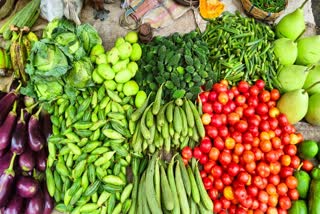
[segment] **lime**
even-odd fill
[[[310,159],[315,157],[317,155],[319,148],[317,142],[312,140],[306,140],[302,142],[299,147],[299,152],[302,158],[306,159]]]

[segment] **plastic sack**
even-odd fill
[[[45,19],[49,21],[49,22],[56,18],[61,18],[64,16],[68,19],[72,20],[73,21],[78,25],[82,24],[79,18],[80,13],[83,6],[83,1],[85,0],[41,0],[40,8],[41,10],[41,16]]]

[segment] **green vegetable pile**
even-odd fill
[[[61,20],[54,20],[48,24],[43,34],[43,38],[39,41],[34,43],[31,52],[29,62],[26,66],[26,71],[30,78],[27,86],[21,90],[22,93],[36,98],[41,101],[51,101],[59,97],[65,93],[69,95],[69,97],[74,97],[77,90],[93,85],[92,77],[93,65],[88,56],[93,46],[103,43],[94,27],[88,24],[77,26],[71,22],[63,19]]]
[[[276,13],[281,11],[285,9],[286,5],[286,0],[253,0],[251,1],[253,5],[267,12]]]
[[[222,16],[209,22],[206,30],[203,35],[204,40],[207,42],[210,48],[210,61],[212,64],[212,69],[217,72],[217,82],[225,78],[233,84],[235,84],[241,80],[244,80],[253,83],[258,79],[262,79],[266,82],[266,86],[270,89],[277,86],[276,76],[279,63],[273,52],[273,48],[272,43],[275,39],[275,34],[269,26],[258,22],[251,18],[244,17],[238,12],[234,14],[225,11]]]
[[[131,116],[130,122],[136,122],[137,126],[132,138],[131,145],[134,152],[138,154],[148,152],[152,154],[158,149],[164,148],[165,154],[169,154],[172,148],[181,149],[189,145],[192,149],[205,135],[205,131],[198,111],[193,102],[187,99],[183,99],[179,98],[162,104],[163,85],[161,85],[155,96],[155,100],[149,104],[150,94],[149,96],[144,104],[134,112]]]
[[[201,35],[197,31],[193,31],[182,36],[181,34],[175,33],[168,37],[156,37],[149,43],[142,46],[142,50],[143,54],[139,64],[140,69],[135,78],[140,87],[147,93],[153,91],[157,91],[161,84],[164,84],[163,95],[164,93],[164,100],[169,101],[172,99],[182,98],[184,97],[195,100],[200,91],[200,87],[205,84],[208,88],[211,87],[214,80],[214,73],[211,66],[208,62],[208,56],[210,53],[206,43],[201,39]]]
[[[213,207],[213,203],[206,191],[195,159],[193,157],[191,165],[184,165],[181,155],[173,156],[169,162],[170,163],[165,163],[159,156],[158,152],[156,152],[149,161],[133,159],[133,173],[134,177],[133,181],[132,204],[129,213],[132,214],[136,213],[140,214],[145,213],[191,213],[193,214],[199,212],[204,214],[208,213],[212,213]]]

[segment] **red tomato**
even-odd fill
[[[222,126],[218,128],[218,135],[223,138],[226,138],[229,134],[228,128],[226,126]]]
[[[220,83],[215,83],[212,87],[214,91],[218,92],[218,93],[222,92],[226,92],[228,90],[227,85]]]
[[[212,188],[208,190],[208,194],[209,196],[212,200],[216,200],[218,198],[219,194],[218,190],[214,188]]]
[[[220,149],[220,151],[224,149],[224,142],[221,137],[220,138],[219,136],[215,138],[213,143],[214,147],[216,147],[219,151]]]
[[[295,156],[291,156],[291,162],[290,167],[295,168],[293,169],[297,169],[299,167],[300,163],[300,158],[298,156],[294,155]]]
[[[201,178],[207,177],[207,173],[203,170],[201,170],[200,173]]]
[[[280,113],[277,118],[279,122],[279,125],[282,127],[288,124],[289,124],[288,120],[285,114],[281,113]]]
[[[243,107],[239,106],[235,108],[234,112],[236,112],[240,117],[241,119],[243,115]]]
[[[214,101],[212,104],[213,112],[216,113],[221,113],[223,109],[223,105],[217,101]]]
[[[193,152],[193,157],[197,158],[195,159],[200,159],[202,156],[203,155],[202,152],[199,147],[194,147]]]
[[[248,98],[247,101],[248,106],[250,106],[254,107],[254,108],[258,106],[259,102],[259,101],[258,97],[252,97],[252,96]]]
[[[208,156],[203,154],[199,160],[200,164],[204,165],[205,164],[208,162]]]
[[[259,207],[259,201],[257,199],[253,199],[252,207],[253,211],[254,209],[256,212]],[[255,211],[254,213],[256,213]]]
[[[240,115],[235,112],[232,112],[228,114],[227,117],[228,124],[233,125],[237,123],[240,119]]]
[[[271,96],[269,91],[265,90],[261,91],[263,92],[260,92],[259,96],[259,100],[262,102],[267,103],[269,101],[270,101]]]
[[[253,160],[253,162],[248,163],[245,165],[245,169],[251,174],[253,174],[256,168],[256,164]]]
[[[255,84],[261,91],[265,86],[265,82],[262,80],[260,79],[256,81]]]
[[[279,174],[281,170],[281,166],[280,162],[272,162],[272,164],[271,162],[269,166],[270,170],[270,173],[274,175],[275,175]]]
[[[258,194],[258,200],[262,203],[267,203],[269,199],[269,196],[267,192],[263,190],[260,190]]]
[[[232,184],[233,178],[229,175],[225,173],[221,176],[221,179],[223,183],[225,186],[230,186],[228,185]]]
[[[270,140],[262,140],[261,142],[260,140],[260,145],[259,145],[262,152],[266,153],[271,151],[272,149],[272,144]]]
[[[227,93],[228,92],[220,92],[218,95],[217,99],[220,103],[224,105],[227,104],[228,100],[229,102],[229,97]]]
[[[296,145],[290,144],[289,145],[285,145],[284,148],[284,153],[288,155],[292,156],[296,155],[297,151],[297,149]]]
[[[237,180],[243,184],[247,184],[249,182],[250,176],[247,172],[243,171],[239,172],[237,179]]]
[[[243,151],[244,153],[244,148],[243,144],[239,143],[236,143],[234,148],[233,153],[239,156],[242,155]]]
[[[280,158],[281,164],[284,166],[290,166],[291,161],[291,157],[288,155],[282,155]]]
[[[248,91],[250,87],[249,83],[245,81],[240,81],[237,86],[237,90],[238,88],[239,92],[244,93]]]
[[[246,163],[250,163],[254,161],[255,159],[254,153],[251,151],[244,151],[243,154],[243,159],[245,162]]]
[[[220,198],[220,200],[222,203],[222,205],[224,209],[228,209],[230,207],[231,203],[231,201],[230,201],[223,196]]]
[[[282,145],[281,140],[279,137],[274,137],[271,139],[272,147],[275,149],[279,149],[281,146]]]
[[[214,213],[219,213],[222,209],[222,202],[219,200],[214,200],[214,211],[213,209]],[[211,199],[212,199],[210,195],[210,192],[209,195]]]
[[[237,95],[235,98],[235,103],[237,106],[241,106],[245,104],[246,102],[246,97],[244,95],[240,94],[241,95]]]
[[[213,183],[212,180],[207,177],[206,177],[202,179],[203,181],[204,186],[206,190],[208,190],[212,188],[213,187]]]
[[[297,189],[289,189],[287,194],[291,200],[298,200],[299,198],[299,193]]]
[[[181,153],[183,158],[187,159],[188,160],[192,158],[192,149],[188,146],[187,146],[183,148]]]
[[[248,125],[247,121],[243,120],[238,121],[235,125],[235,129],[240,132],[242,133],[246,131],[248,127]]]
[[[285,181],[285,183],[289,189],[296,189],[298,184],[298,181],[296,177],[292,176],[288,176]]]
[[[214,91],[210,91],[208,96],[208,100],[211,102],[215,101],[217,97],[217,93]]]
[[[247,197],[247,192],[245,188],[240,186],[239,186],[235,188],[234,191],[234,195],[236,199],[240,202],[246,199]]]
[[[254,176],[253,177],[253,184],[260,189],[265,189],[263,188],[264,184],[261,176],[256,176],[258,175]]]
[[[213,112],[213,108],[211,103],[209,102],[205,102],[207,103],[203,103],[202,107],[203,113],[205,113],[212,114]]]
[[[243,132],[242,140],[243,138],[243,143],[250,144],[252,144],[254,139],[254,138],[253,134],[249,132],[245,132],[244,134]]]
[[[203,92],[199,94],[199,97],[202,103],[203,104],[207,102],[208,100],[208,92]]]
[[[276,151],[272,150],[268,152],[265,154],[265,156],[266,160],[271,163],[271,162],[275,162],[279,159],[278,158]]]
[[[211,144],[210,138],[206,137],[201,140],[199,148],[200,148],[201,152],[207,154],[205,153],[209,153],[212,147],[212,142]]]
[[[281,137],[281,141],[283,145],[287,145],[290,144],[291,138],[290,139],[290,134],[288,133],[282,133]]]
[[[258,86],[254,85],[249,88],[249,92],[251,96],[257,96],[259,94],[260,90]]]
[[[234,139],[236,143],[242,143],[242,134],[240,133],[241,132],[235,131],[231,133],[231,137]]]
[[[252,197],[248,196],[244,201],[242,201],[241,205],[245,208],[249,209],[250,208],[252,207],[253,201]]]
[[[232,159],[232,158],[231,154],[226,152],[227,151],[222,151],[224,152],[220,153],[219,158],[219,163],[220,161],[221,165],[226,166],[231,163]]]
[[[265,203],[259,203],[259,210],[263,211],[262,212],[262,213],[266,213],[267,209],[268,209],[268,205]]]
[[[260,176],[264,178],[268,177],[270,174],[270,170],[269,165],[264,162],[260,162],[257,166],[257,171]]]
[[[266,120],[262,120],[259,125],[259,130],[262,131],[269,131],[270,129],[270,125],[268,121]]]
[[[276,207],[278,203],[278,195],[276,194],[271,194],[273,195],[269,195],[268,201],[267,204],[271,207]]]
[[[238,164],[237,164],[233,162],[232,162],[228,165],[227,170],[227,171],[229,175],[234,177],[235,176],[238,174],[240,169]]]
[[[213,139],[217,137],[218,135],[218,129],[215,127],[211,125],[207,125],[205,126],[206,132],[206,133],[209,137]]]
[[[260,115],[265,115],[269,112],[269,108],[268,108],[267,104],[263,103],[259,103],[256,108],[256,110],[255,108],[257,114]]]
[[[249,106],[243,110],[243,115],[248,118],[251,118],[249,117],[254,116],[255,112],[255,108],[253,106]]]
[[[212,169],[215,164],[216,164],[215,161],[211,160],[208,160],[208,162],[204,164],[203,169],[206,170],[204,171],[208,173],[211,172]]]
[[[257,197],[255,196],[257,196],[259,191],[258,187],[257,187],[254,185],[249,185],[251,186],[247,187],[247,191],[249,195],[255,198]]]
[[[270,93],[271,99],[271,100],[276,101],[280,98],[280,93],[278,89],[272,89]]]
[[[294,171],[292,167],[284,166],[282,166],[280,172],[280,176],[281,178],[285,178],[289,176],[293,175],[293,171]]]
[[[209,153],[209,159],[214,161],[218,160],[220,152],[216,147],[212,147]]]
[[[310,172],[314,167],[313,163],[309,160],[303,160],[302,165],[303,163],[302,168],[302,169],[308,172]]]
[[[282,196],[287,194],[288,190],[288,188],[286,184],[282,182],[283,183],[278,184],[277,187],[277,191],[278,195]]]
[[[276,129],[278,126],[278,120],[275,118],[268,118],[268,122],[271,130],[276,130]]]
[[[239,214],[247,214],[246,208],[245,210],[243,207],[239,207],[236,209],[236,213]]]
[[[212,167],[211,174],[214,178],[220,178],[222,176],[223,172],[223,171],[222,167],[218,165],[215,165]]]
[[[269,195],[273,195],[277,194],[277,191],[276,186],[270,183],[268,183],[266,187],[266,191]]]
[[[214,185],[213,183],[214,187],[215,188],[220,191],[224,189],[224,185],[221,178],[215,178],[214,181]]]
[[[283,210],[287,210],[291,208],[291,201],[289,197],[287,196],[280,196],[279,199],[279,204],[280,208],[285,209]]]

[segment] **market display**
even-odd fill
[[[106,50],[98,31],[90,24],[78,21],[78,10],[74,22],[65,18],[57,18],[47,23],[41,34],[32,31],[32,27],[39,17],[41,0],[32,0],[0,26],[0,33],[7,44],[0,48],[0,78],[12,76],[14,80],[9,91],[0,91],[0,213],[6,214],[19,213],[48,214],[54,211],[73,214],[88,213],[114,214],[175,213],[191,214],[222,213],[236,214],[247,213],[303,213],[320,213],[319,201],[320,183],[320,143],[312,139],[304,139],[302,133],[297,132],[295,125],[302,120],[314,125],[320,125],[320,35],[303,36],[306,26],[303,9],[307,1],[273,25],[256,21],[237,12],[223,12],[224,3],[200,1],[200,12],[208,21],[204,33],[197,29],[185,34],[175,33],[168,36],[153,36],[150,25],[142,24],[138,31],[131,31],[116,39],[112,47]],[[271,13],[282,11],[286,5],[285,1],[251,1],[255,6]],[[0,17],[7,15],[1,11],[0,4]],[[9,8],[13,1],[6,1]]]

